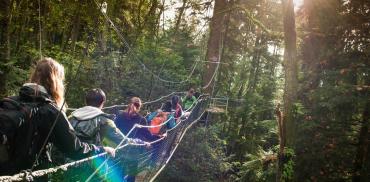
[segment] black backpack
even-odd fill
[[[48,102],[46,101],[40,102],[21,102],[19,97],[10,97],[0,100],[0,175],[16,173],[20,170],[29,168],[32,164],[39,149],[37,145],[41,142],[34,142],[39,138],[37,130],[37,125],[35,121],[39,118],[39,108]]]

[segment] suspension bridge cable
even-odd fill
[[[143,102],[142,105],[146,105],[150,104],[155,103],[171,96],[178,94],[183,94],[186,92],[171,92],[170,94],[163,96],[160,97],[156,99],[149,101]],[[129,105],[125,104],[116,104],[118,105],[106,106],[108,107],[103,107],[102,110],[111,109],[119,107],[126,107]],[[76,108],[69,108],[66,110],[70,110],[73,111],[78,109]]]
[[[107,155],[107,152],[105,152],[89,157],[79,160],[75,161],[65,164],[55,167],[51,168],[34,171],[28,171],[30,176],[37,177],[41,177],[46,175],[49,174],[57,172],[60,170],[66,171],[69,167],[75,166],[79,165],[88,161],[90,161],[103,156]],[[21,173],[11,176],[0,176],[0,181],[24,181],[25,174],[21,172]],[[119,150],[120,149],[122,149],[129,145],[130,144],[125,144],[127,145],[120,146]]]
[[[213,81],[215,77],[218,72],[220,64],[220,62],[217,62],[217,66],[211,78],[208,83],[204,86],[201,88],[205,89],[209,87]]]

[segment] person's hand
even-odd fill
[[[109,156],[114,157],[115,157],[115,149],[111,147],[104,147],[102,148],[106,151],[104,152],[107,152]]]

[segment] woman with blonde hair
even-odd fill
[[[87,157],[93,154],[106,151],[114,155],[113,149],[108,147],[100,147],[82,142],[77,138],[75,132],[68,121],[65,114],[64,99],[64,70],[63,66],[51,58],[42,58],[37,64],[30,78],[30,83],[24,84],[19,93],[17,100],[21,103],[26,103],[36,105],[30,118],[22,127],[33,127],[27,131],[32,131],[26,134],[18,134],[16,140],[24,143],[15,146],[14,153],[10,158],[12,162],[8,165],[9,173],[15,173],[32,167],[41,168],[51,161],[50,151],[53,144],[63,153],[68,157],[75,159]],[[36,163],[40,165],[35,166]],[[23,139],[25,141],[19,141]]]
[[[30,83],[33,83],[38,85],[44,87],[53,99],[58,107],[62,107],[64,100],[64,85],[63,83],[65,78],[64,71],[64,67],[60,64],[51,58],[44,58],[38,62],[36,67],[32,75],[31,76]]]

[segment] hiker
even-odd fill
[[[31,75],[30,82],[23,85],[19,93],[19,97],[12,97],[6,102],[1,102],[1,107],[9,109],[0,111],[0,118],[3,111],[15,113],[28,113],[18,127],[12,128],[14,135],[5,131],[10,128],[2,128],[7,125],[1,124],[0,133],[12,141],[8,143],[1,141],[0,148],[8,147],[7,155],[0,156],[2,162],[0,166],[0,171],[1,175],[5,174],[9,175],[14,174],[22,170],[29,169],[35,164],[37,169],[43,168],[51,162],[50,153],[53,144],[68,157],[75,159],[80,159],[99,153],[106,151],[114,156],[114,149],[109,147],[103,147],[82,142],[78,138],[74,130],[68,121],[65,114],[64,97],[64,70],[63,66],[51,58],[43,58],[38,62],[34,71]],[[26,105],[15,112],[12,102]],[[17,119],[10,121],[1,119],[0,122],[13,122]],[[41,153],[41,157],[37,160],[36,156]],[[32,110],[25,106],[32,106]],[[43,146],[45,141],[49,144]]]
[[[87,92],[85,99],[86,106],[78,109],[71,113],[70,120],[71,124],[75,130],[77,135],[80,140],[91,144],[109,146],[114,148],[118,146],[125,136],[122,133],[116,126],[114,122],[115,116],[105,113],[101,110],[106,102],[106,96],[103,90],[96,88],[97,89],[92,89]],[[93,166],[90,167],[86,167],[82,170],[75,170],[66,174],[69,176],[78,176],[79,179],[87,179],[94,170]],[[107,174],[109,167],[106,163],[104,168],[101,169],[99,175],[103,179]],[[135,141],[141,143],[145,143],[139,140],[126,139],[125,143],[129,142],[136,143],[132,141]],[[96,164],[93,165],[99,166],[103,160],[96,160]],[[122,175],[118,177],[123,178],[123,174],[116,172],[115,176]]]
[[[169,130],[175,127],[176,127],[176,122],[174,117],[174,113],[171,108],[172,106],[171,101],[166,101],[161,108],[156,111],[149,114],[145,117],[150,125],[151,126],[153,126],[148,130],[154,135],[163,135],[167,136],[167,130]],[[158,141],[160,142],[157,142],[152,145],[150,161],[150,166],[155,166],[162,160],[164,156],[163,152],[168,153],[167,151],[162,151],[167,142],[162,141]]]
[[[197,92],[194,93],[194,97],[197,99],[200,99],[201,95],[201,93],[197,91]]]
[[[155,126],[159,127],[151,128],[149,129],[152,134],[155,135],[161,134],[165,132],[167,128],[168,129],[171,129],[175,127],[176,126],[176,122],[174,117],[174,113],[171,109],[172,105],[170,101],[168,101],[161,107],[163,108],[159,109],[156,111],[149,114],[145,117],[148,122],[151,126]],[[167,122],[165,125],[161,126],[159,126],[158,125],[162,124],[163,122]]]
[[[176,120],[177,123],[178,121],[182,115],[183,113],[182,107],[181,106],[179,102],[180,102],[179,96],[175,95],[171,98],[171,106],[172,104],[171,108],[174,113],[174,116]]]
[[[158,126],[164,123],[165,121],[166,123],[168,113],[162,112],[164,111],[159,111],[155,117],[151,120],[150,125],[151,126],[156,126],[158,127],[149,128],[149,132],[150,131],[152,135],[159,135],[159,134],[164,132],[163,129],[164,128],[166,128],[162,126]]]
[[[86,95],[85,100],[87,106],[80,108],[71,113],[70,119],[69,119],[78,136],[80,140],[88,143],[93,144],[99,145],[104,144],[105,146],[116,147],[124,138],[124,136],[120,130],[116,126],[114,122],[115,116],[104,113],[101,109],[102,109],[106,100],[106,96],[102,89],[96,88],[88,91]]]
[[[145,141],[153,141],[158,140],[161,136],[156,135],[152,135],[148,129],[149,128],[136,128],[130,133],[129,133],[132,128],[137,124],[146,126],[147,122],[145,118],[139,113],[142,105],[141,99],[137,97],[132,97],[126,110],[118,112],[115,122],[117,126],[121,131],[124,135],[128,135],[128,137],[133,137],[138,138]],[[138,150],[134,152],[132,150],[131,153],[136,153],[133,155],[136,155],[126,159],[123,165],[124,173],[126,174],[125,179],[128,182],[135,182],[135,177],[140,171],[138,168],[138,164],[137,155],[143,152],[143,148],[135,148]]]
[[[146,120],[139,112],[141,108],[142,104],[141,99],[137,97],[132,97],[134,98],[131,98],[130,102],[126,110],[118,112],[117,117],[115,121],[115,123],[124,135],[128,135],[128,132],[133,128],[135,124],[137,124],[145,126],[147,125],[147,121]],[[147,128],[135,128],[129,136],[131,138],[135,137],[140,139],[144,141],[153,141],[157,139],[158,139],[158,137],[154,135],[151,134]]]
[[[186,96],[181,99],[184,110],[186,111],[192,108],[195,104],[197,100],[197,99],[194,95],[195,92],[193,88],[192,88],[187,92]]]

